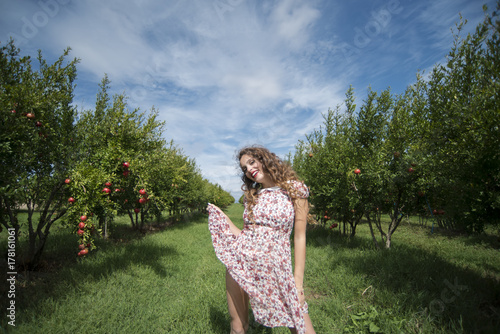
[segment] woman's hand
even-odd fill
[[[209,203],[207,207],[207,210],[210,214],[210,211],[216,211],[225,218],[225,219],[229,225],[231,233],[232,233],[236,236],[238,236],[241,232],[241,230],[236,226],[234,224],[226,214],[218,207],[214,205]]]
[[[209,203],[208,202],[207,209],[206,207],[207,211],[211,210],[209,209],[212,208],[219,211],[222,211],[220,208],[213,204]]]

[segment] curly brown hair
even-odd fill
[[[241,149],[237,155],[238,165],[243,155],[248,155],[256,159],[262,164],[264,172],[270,176],[274,184],[284,190],[288,193],[293,203],[300,197],[297,190],[293,185],[292,180],[300,181],[296,173],[288,162],[283,161],[275,154],[271,152],[266,148],[259,146],[249,146]],[[241,177],[243,184],[241,188],[244,193],[245,199],[247,203],[247,208],[249,217],[253,222],[253,207],[256,203],[258,196],[258,191],[262,186],[248,178],[244,172]]]

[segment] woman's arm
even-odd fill
[[[309,208],[307,199],[300,199],[300,198],[295,201],[295,206],[294,241],[294,255],[295,259],[294,274],[295,282],[296,286],[299,291],[299,300],[301,305],[305,302],[303,291],[303,282],[305,266],[306,252],[306,233],[307,219]]]
[[[241,229],[240,229],[230,220],[228,216],[224,214],[228,223],[230,227],[230,231],[236,236],[237,236],[241,233]]]

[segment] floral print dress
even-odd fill
[[[244,227],[241,233],[237,236],[232,233],[225,214],[216,207],[210,205],[208,209],[209,215],[209,227],[215,252],[220,261],[225,265],[233,279],[248,293],[255,320],[267,327],[274,327],[283,326],[296,328],[298,333],[305,333],[303,314],[308,312],[308,306],[306,302],[301,308],[299,301],[292,268],[290,237],[293,228],[295,215],[292,202],[286,191],[277,187],[261,189],[256,204],[253,208],[253,215],[255,224],[249,219],[246,205],[243,216],[244,222]],[[298,181],[292,181],[301,198],[307,198],[309,194],[307,187]]]

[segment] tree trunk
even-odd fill
[[[108,219],[104,218],[104,226],[103,231],[104,229],[103,235],[103,239],[106,240],[107,240],[109,236],[108,233],[108,228],[107,230],[108,224]]]
[[[370,231],[372,238],[373,241],[376,248],[376,249],[380,249],[380,246],[375,236],[374,231],[369,213],[367,213],[366,216],[370,230]]]
[[[55,209],[49,210],[54,201],[57,193],[65,182],[60,182],[55,185],[46,201],[43,202],[43,211],[41,212],[35,231],[33,223],[33,214],[35,210],[35,204],[30,200],[27,201],[28,215],[28,237],[29,242],[27,255],[25,259],[25,264],[28,270],[34,270],[39,264],[52,224],[66,213],[66,210],[61,210],[55,218],[52,218]],[[56,203],[55,207],[61,207]]]
[[[386,249],[390,249],[391,244],[391,240],[392,234],[393,233],[389,232],[386,234],[386,238],[385,247]]]
[[[29,270],[33,270],[37,268],[40,262],[46,242],[49,233],[45,234],[41,233],[39,237],[38,247],[36,247],[35,252],[32,257],[30,264],[28,267]]]
[[[141,220],[140,225],[140,230],[142,231],[144,227],[144,214],[145,216],[144,210],[141,210],[140,219]]]
[[[403,216],[401,215],[399,215],[399,211],[395,209],[395,213],[391,220],[388,231],[386,235],[386,248],[390,248],[391,244],[391,242],[392,234],[395,232],[403,218]],[[398,215],[400,216],[398,219]]]
[[[32,217],[30,214],[34,211],[29,211],[28,220],[30,224],[28,240],[29,240],[28,247],[28,251],[26,256],[23,261],[25,266],[27,270],[33,270],[37,268],[49,233],[47,228],[45,234],[42,230],[44,223],[41,216],[36,231],[32,229]]]
[[[135,225],[133,215],[131,210],[127,210],[129,217],[130,218],[132,227],[135,228]]]
[[[0,222],[6,229],[7,230],[10,228],[14,228],[15,234],[15,243],[14,245],[16,250],[19,249],[19,244],[18,240],[20,225],[18,221],[17,217],[12,208],[9,201],[6,198],[0,197],[0,210],[5,209],[8,215],[9,219],[8,222],[5,218],[3,214],[0,214]]]

